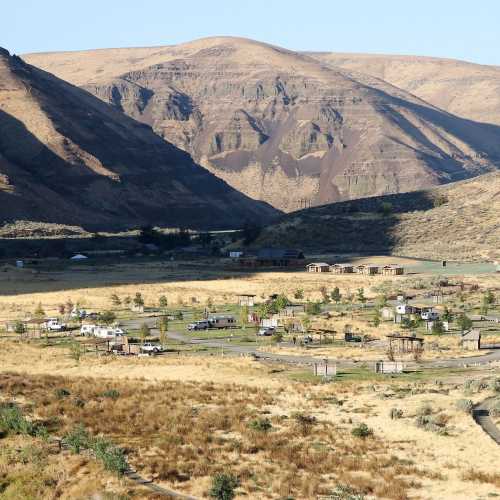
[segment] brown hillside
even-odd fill
[[[337,68],[362,72],[384,80],[411,93],[432,104],[456,115],[476,121],[500,125],[500,67],[476,64],[457,60],[426,57],[358,54],[322,53],[309,53],[314,57]]]
[[[221,37],[200,40],[176,46],[132,49],[114,49],[67,53],[29,55],[28,59],[63,78],[80,85],[134,118],[150,125],[160,135],[190,153],[200,164],[252,198],[263,200],[284,211],[292,211],[306,204],[314,205],[355,198],[415,190],[473,176],[496,168],[500,163],[500,128],[458,118],[440,110],[408,93],[371,76],[330,67],[308,56],[250,40]]]
[[[92,229],[109,229],[151,224],[167,226],[214,227],[236,227],[249,219],[268,220],[275,210],[247,198],[194,163],[189,155],[161,139],[147,126],[129,118],[90,94],[24,62],[1,48],[0,53],[0,223],[21,219],[82,226]]]
[[[333,204],[301,211],[284,216],[276,223],[265,229],[258,244],[278,246],[295,246],[306,249],[322,250],[332,252],[383,252],[431,259],[468,260],[500,259],[500,173],[496,172],[468,180],[428,190]]]

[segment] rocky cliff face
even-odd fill
[[[64,54],[64,61],[73,59],[83,66],[85,77],[72,75],[81,83],[86,78],[85,89],[138,120],[151,126],[158,134],[188,152],[205,168],[252,198],[263,200],[284,211],[291,211],[301,207],[382,194],[409,191],[468,177],[496,168],[500,163],[500,128],[478,124],[452,116],[413,96],[376,78],[327,66],[311,57],[252,41],[228,38],[214,38],[173,47],[139,50],[135,58],[133,49],[113,53],[102,73],[107,54]],[[58,71],[57,59],[45,54],[41,60],[53,71]],[[123,71],[129,60],[130,71]]]
[[[247,198],[193,162],[189,155],[156,135],[149,126],[139,123],[88,93],[30,65],[2,50],[0,54],[0,222],[23,219],[55,223],[81,225],[90,229],[114,229],[150,224],[178,227],[239,227],[247,220],[267,221],[276,212],[270,207]],[[154,93],[132,84],[110,89],[107,99],[128,114],[144,113]]]

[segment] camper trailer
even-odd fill
[[[210,328],[215,329],[233,328],[237,327],[236,321],[233,316],[215,316],[207,318],[210,325]]]

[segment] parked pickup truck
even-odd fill
[[[193,323],[188,324],[187,329],[191,331],[200,330],[206,330],[210,328],[210,324],[209,321],[205,320],[201,320]]]
[[[156,354],[162,352],[163,350],[162,346],[158,344],[148,343],[144,343],[141,347],[141,352],[145,353],[149,353]]]
[[[58,319],[48,319],[44,325],[45,325],[45,329],[49,331],[62,331],[66,330],[66,326],[63,322],[62,324]]]

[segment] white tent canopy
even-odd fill
[[[72,260],[83,260],[88,259],[88,257],[82,254],[76,254],[69,259]]]

